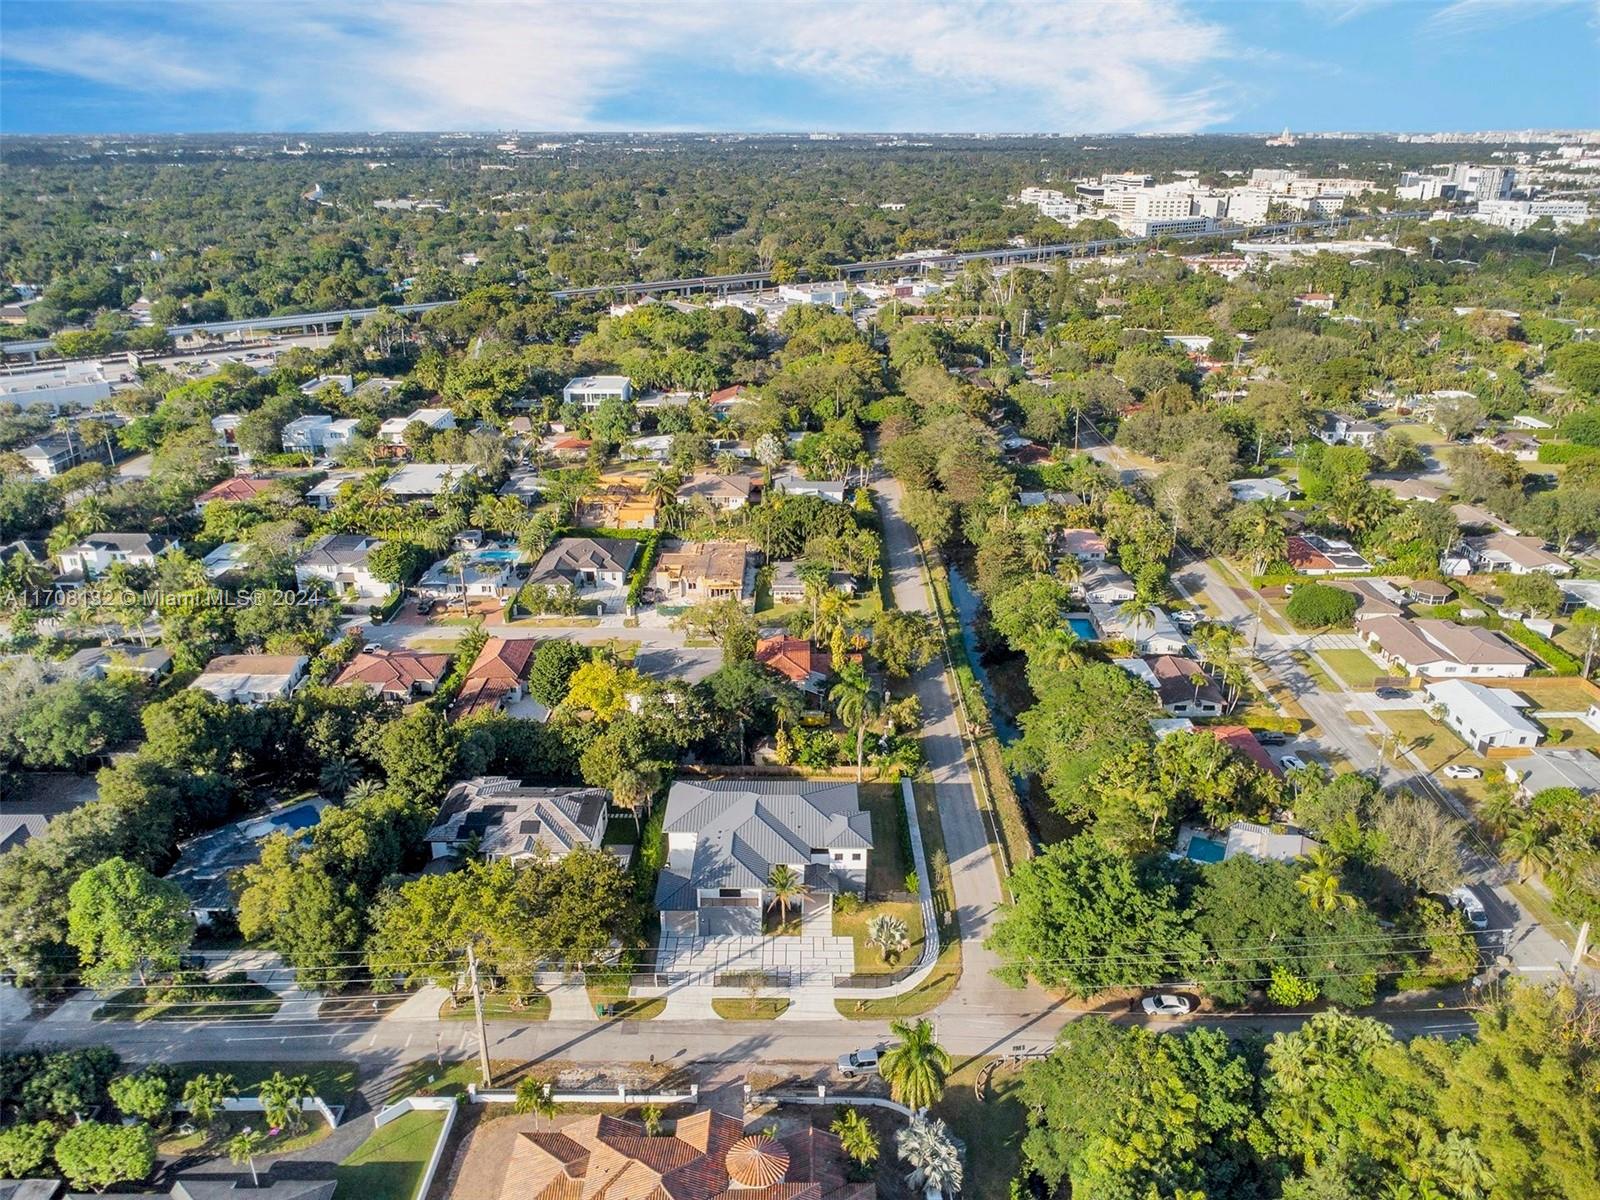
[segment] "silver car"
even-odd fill
[[[837,1061],[837,1068],[840,1074],[848,1078],[860,1075],[873,1075],[878,1073],[880,1054],[880,1050],[875,1047],[856,1050],[840,1056]]]
[[[1161,1017],[1174,1017],[1186,1015],[1192,1011],[1194,1006],[1191,999],[1171,993],[1145,997],[1141,1003],[1141,1008],[1146,1015]]]

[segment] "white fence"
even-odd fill
[[[747,1110],[754,1106],[794,1104],[811,1105],[835,1105],[840,1104],[881,1108],[900,1114],[909,1120],[917,1114],[907,1106],[883,1097],[844,1092],[829,1093],[826,1084],[818,1084],[813,1092],[804,1091],[753,1093],[747,1083],[744,1088],[744,1103]]]
[[[380,1128],[412,1111],[442,1111],[446,1115],[423,1174],[411,1200],[424,1200],[436,1175],[458,1111],[458,1103],[455,1097],[412,1096],[380,1109],[374,1116],[375,1128]]]
[[[343,1115],[343,1106],[329,1106],[318,1095],[302,1100],[301,1106],[302,1112],[316,1112],[325,1119],[330,1129],[337,1128]],[[224,1098],[221,1106],[223,1111],[234,1113],[265,1113],[265,1105],[258,1096],[246,1097]],[[174,1105],[175,1111],[188,1112],[188,1107],[181,1102]]]
[[[623,1085],[618,1085],[614,1092],[552,1092],[552,1101],[559,1104],[612,1104],[621,1105],[644,1104],[668,1105],[681,1103],[694,1104],[698,1098],[698,1084],[692,1084],[685,1092],[631,1092]],[[516,1091],[506,1089],[481,1089],[469,1084],[468,1099],[470,1103],[507,1104],[516,1102]]]

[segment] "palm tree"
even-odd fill
[[[656,466],[644,484],[643,492],[646,497],[655,500],[658,505],[666,505],[675,499],[680,483],[678,474],[674,469],[663,464]]]
[[[252,1186],[259,1188],[259,1179],[254,1159],[267,1146],[268,1137],[262,1132],[247,1126],[225,1142],[225,1148],[231,1161],[236,1165],[248,1165],[252,1178]]]
[[[851,1160],[864,1167],[876,1161],[880,1152],[879,1142],[870,1122],[863,1116],[859,1109],[841,1106],[829,1129],[840,1139],[842,1150]]]
[[[953,1067],[951,1056],[935,1040],[933,1022],[924,1018],[912,1022],[898,1020],[891,1022],[891,1033],[901,1040],[881,1056],[879,1067],[881,1076],[889,1083],[895,1100],[919,1111],[928,1108],[942,1096],[947,1078]]]
[[[1512,829],[1503,842],[1501,852],[1504,862],[1517,865],[1520,881],[1525,881],[1533,875],[1542,875],[1550,869],[1554,860],[1548,827],[1533,819],[1526,819]]]
[[[875,714],[877,706],[874,692],[862,666],[858,663],[846,662],[841,666],[835,663],[839,676],[838,681],[830,691],[829,698],[841,723],[856,730],[858,783],[864,781],[864,752],[867,727]]]
[[[303,1102],[316,1094],[309,1075],[286,1076],[280,1071],[275,1071],[273,1076],[259,1086],[259,1095],[268,1124],[274,1127],[293,1130],[300,1128],[304,1121]]]
[[[1296,887],[1307,897],[1314,912],[1329,913],[1341,908],[1352,910],[1359,904],[1355,897],[1343,891],[1339,870],[1339,861],[1324,848],[1318,848],[1302,858],[1307,867],[1296,880]]]
[[[1522,812],[1511,786],[1501,777],[1491,782],[1487,788],[1485,797],[1478,807],[1477,815],[1493,837],[1500,840],[1513,828]]]
[[[366,778],[356,782],[347,789],[344,797],[346,801],[353,804],[361,801],[368,800],[382,793],[385,789],[384,784],[374,779]]]
[[[549,1118],[555,1116],[559,1108],[553,1097],[553,1087],[548,1080],[532,1077],[527,1077],[520,1081],[516,1089],[514,1103],[514,1112],[524,1115],[532,1114],[541,1117]]]
[[[445,564],[447,571],[457,574],[461,589],[461,595],[462,611],[464,615],[470,612],[470,606],[467,591],[465,576],[465,570],[470,561],[470,556],[464,552],[458,552],[449,556]]]
[[[943,1194],[954,1194],[960,1190],[963,1182],[963,1168],[960,1150],[950,1136],[945,1121],[938,1119],[913,1118],[911,1122],[896,1134],[897,1156],[912,1167],[906,1178],[908,1186],[915,1194],[933,1190]]]
[[[778,909],[780,921],[787,917],[789,906],[799,902],[808,891],[803,879],[793,868],[786,864],[776,864],[771,868],[766,887],[772,894],[772,905]]]
[[[350,759],[343,757],[336,757],[329,760],[322,769],[319,776],[319,784],[324,793],[344,795],[360,780],[360,767]]]
[[[1056,577],[1066,584],[1071,585],[1075,583],[1080,579],[1082,572],[1082,563],[1074,554],[1064,554],[1056,561],[1054,569]]]
[[[870,919],[867,925],[867,942],[879,948],[882,961],[887,964],[892,956],[904,951],[909,945],[909,931],[906,921],[890,913],[882,913]]]
[[[641,811],[646,809],[650,798],[659,784],[659,775],[653,767],[646,765],[632,767],[626,766],[619,768],[613,776],[611,788],[613,797],[618,805],[627,809],[633,814],[638,829],[642,836]]]
[[[739,469],[740,461],[738,457],[730,451],[722,451],[715,457],[715,467],[719,475],[731,475]]]

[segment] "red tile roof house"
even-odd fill
[[[1204,727],[1220,741],[1253,762],[1262,769],[1281,779],[1285,776],[1282,768],[1273,761],[1248,727],[1235,725],[1225,726],[1214,725]]]
[[[481,711],[495,712],[523,697],[523,685],[535,648],[533,639],[514,639],[489,638],[474,662],[450,711],[452,720],[459,720]]]
[[[639,1123],[608,1115],[585,1117],[554,1130],[517,1133],[497,1196],[501,1200],[703,1200],[748,1197],[752,1200],[868,1200],[877,1194],[872,1182],[846,1183],[842,1149],[836,1135],[812,1127],[778,1138],[764,1133],[746,1134],[743,1122],[713,1110],[701,1110],[676,1120],[672,1134],[650,1136]]]
[[[433,694],[448,668],[449,656],[444,654],[428,654],[402,649],[358,653],[334,681],[334,686],[364,686],[385,699],[408,701],[420,694]]]
[[[818,648],[808,639],[778,636],[762,639],[757,646],[754,660],[780,674],[803,690],[820,692],[823,681],[833,672],[831,654]]]
[[[223,481],[201,493],[195,500],[194,509],[197,514],[202,513],[206,505],[213,502],[248,502],[273,489],[277,480],[249,477],[234,477]]]

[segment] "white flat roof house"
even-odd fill
[[[454,413],[447,407],[418,408],[407,416],[386,419],[379,427],[379,440],[391,445],[403,445],[407,429],[414,423],[423,425],[434,432],[455,428]]]
[[[1520,710],[1530,706],[1530,701],[1508,689],[1488,687],[1460,680],[1446,680],[1427,683],[1423,690],[1437,704],[1442,706],[1444,723],[1456,731],[1475,752],[1481,753],[1489,747],[1533,747],[1545,736],[1543,730],[1523,716]]]
[[[189,687],[204,691],[225,702],[256,706],[289,696],[304,679],[309,657],[302,655],[244,654],[221,656],[212,660]]]
[[[302,385],[299,390],[305,396],[315,396],[325,388],[329,386],[336,387],[343,395],[348,395],[355,389],[354,378],[348,374],[334,374],[332,375],[320,375]]]
[[[433,499],[441,495],[458,491],[467,479],[477,475],[478,468],[472,463],[411,463],[396,469],[385,481],[382,486],[385,491],[403,500]]]
[[[1133,643],[1137,653],[1142,656],[1183,655],[1188,647],[1186,639],[1166,611],[1159,607],[1150,608],[1131,620],[1123,615],[1119,606],[1101,604],[1091,601],[1089,607],[1095,623],[1106,637],[1113,639],[1125,639]]]
[[[562,389],[563,402],[575,404],[587,410],[595,410],[608,399],[630,400],[634,394],[631,379],[623,375],[590,375],[572,378]]]
[[[1228,486],[1235,500],[1244,503],[1261,500],[1288,501],[1291,497],[1294,490],[1282,479],[1268,478],[1230,480]]]
[[[286,453],[303,453],[320,454],[331,448],[347,445],[355,435],[359,422],[353,418],[336,419],[326,414],[313,414],[299,417],[284,425],[281,436],[283,448]]]
[[[847,484],[842,480],[831,480],[815,481],[806,479],[792,472],[773,476],[771,487],[774,492],[792,495],[812,495],[834,503],[845,503]]]

